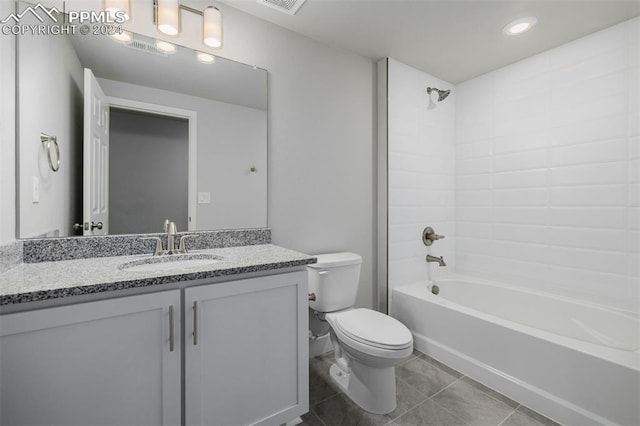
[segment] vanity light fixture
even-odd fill
[[[124,12],[125,16],[125,21],[129,20],[131,15],[130,10],[130,0],[104,0],[104,9],[109,15],[114,20],[116,12],[120,11]]]
[[[211,64],[215,63],[215,56],[204,52],[196,52],[197,60],[202,63],[205,64]]]
[[[161,40],[156,40],[155,44],[156,48],[163,52],[168,54],[172,54],[176,52],[177,49],[175,45],[171,43]]]
[[[537,22],[537,18],[533,17],[524,17],[515,20],[506,25],[502,30],[503,34],[508,35],[518,35],[523,33],[531,29]]]
[[[181,30],[181,11],[189,12],[197,15],[202,16],[203,34],[202,43],[213,48],[221,48],[223,43],[222,36],[222,15],[219,9],[213,6],[208,6],[202,11],[180,4],[180,0],[153,0],[154,4],[154,23],[159,31],[164,34],[171,36],[176,36],[180,34]]]

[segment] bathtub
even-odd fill
[[[490,387],[563,424],[572,425],[612,424],[625,425],[640,425],[640,324],[638,313],[621,311],[557,296],[458,275],[432,281],[405,285],[393,288],[391,315],[403,322],[413,333],[416,348]],[[433,294],[433,285],[438,286],[438,295]]]

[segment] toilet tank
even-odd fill
[[[308,265],[309,281],[309,293],[315,293],[316,301],[310,301],[308,306],[319,312],[331,312],[348,308],[354,306],[357,294],[362,257],[356,253],[343,252],[317,255],[317,263]]]

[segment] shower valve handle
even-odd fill
[[[444,235],[437,235],[432,227],[426,227],[423,231],[422,240],[423,238],[423,242],[426,246],[430,246],[434,243],[433,242],[437,240],[444,239]]]

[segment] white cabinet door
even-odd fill
[[[137,425],[180,425],[181,418],[180,291],[176,290],[166,292],[108,300],[0,316],[0,422],[3,426],[24,425],[79,425]],[[170,339],[173,333],[173,346]]]
[[[308,345],[307,272],[290,273],[189,288],[185,289],[185,397],[187,425],[226,426],[255,424],[279,425],[308,412]]]

